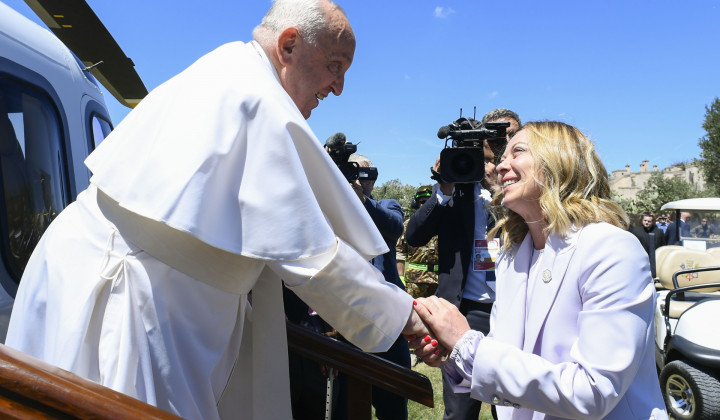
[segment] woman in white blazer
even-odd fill
[[[488,336],[469,329],[467,322],[452,304],[439,298],[417,299],[415,309],[435,333],[437,341],[419,338],[411,343],[428,364],[439,365],[455,379],[455,392],[470,392],[472,397],[497,405],[498,419],[667,419],[654,364],[653,324],[654,292],[647,255],[635,237],[627,231],[628,217],[612,200],[606,171],[590,141],[577,128],[558,122],[535,122],[527,124],[508,144],[497,170],[502,191],[494,200],[504,206],[495,229],[501,233],[503,248],[497,262],[497,298],[492,311],[491,330]],[[442,358],[444,349],[453,349],[449,358]]]

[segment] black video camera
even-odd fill
[[[358,178],[360,181],[367,180],[377,180],[378,176],[378,171],[376,167],[364,167],[360,166],[359,168],[358,166]]]
[[[350,182],[357,180],[360,176],[360,166],[355,162],[349,162],[348,160],[350,156],[357,151],[357,145],[347,141],[346,136],[342,133],[335,133],[326,140],[325,147],[331,157],[338,167],[345,178]],[[375,171],[375,180],[377,177],[377,171]],[[364,169],[371,169],[369,168],[361,168]]]
[[[510,122],[499,122],[482,124],[478,120],[462,117],[450,124],[442,127],[438,131],[438,137],[445,140],[445,146],[440,155],[440,168],[441,174],[434,173],[432,178],[440,182],[455,183],[468,183],[479,182],[485,177],[485,162],[483,146],[483,141],[487,140],[493,150],[498,150],[497,144],[506,142],[506,130],[510,126]],[[448,147],[448,140],[452,141]]]

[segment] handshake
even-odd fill
[[[456,306],[444,299],[433,296],[426,298],[417,298],[413,303],[413,310],[403,333],[410,346],[415,352],[416,356],[422,359],[427,365],[437,367],[445,361],[457,343],[470,328],[466,319],[460,312]]]

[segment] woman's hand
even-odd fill
[[[416,299],[414,309],[425,324],[432,330],[433,334],[441,346],[451,351],[455,345],[470,328],[466,318],[461,314],[456,306],[446,300],[434,296],[426,298],[420,298]],[[425,354],[428,349],[424,348]]]
[[[436,339],[429,335],[413,338],[409,343],[410,348],[414,350],[416,356],[422,359],[424,363],[430,366],[437,367],[441,365],[446,359],[449,354],[449,351],[441,345]]]

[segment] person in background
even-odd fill
[[[388,246],[388,251],[372,259],[373,265],[381,271],[387,282],[394,284],[401,288],[405,287],[401,281],[397,270],[395,245],[403,232],[403,221],[404,217],[402,207],[396,199],[385,199],[375,200],[372,194],[379,171],[373,165],[370,159],[362,154],[355,153],[349,156],[349,162],[356,162],[359,167],[359,179],[350,184]]]
[[[709,238],[717,233],[716,229],[712,226],[708,224],[707,218],[702,218],[699,225],[691,229],[691,233],[693,237],[700,238]]]
[[[660,215],[657,219],[656,225],[663,233],[664,236],[666,232],[669,225],[668,218],[664,215]]]
[[[188,419],[210,420],[220,418],[291,419],[286,337],[281,280],[354,345],[371,352],[385,351],[403,334],[427,334],[427,330],[412,308],[413,297],[384,278],[368,261],[389,249],[366,210],[305,121],[323,99],[343,92],[345,74],[353,60],[356,40],[344,10],[329,0],[277,0],[253,32],[254,41],[228,43],[205,55],[187,69],[153,90],[113,131],[84,162],[93,175],[88,188],[51,223],[29,260],[17,293],[7,335],[7,346]]]
[[[656,250],[666,244],[664,233],[656,225],[654,221],[654,216],[652,212],[646,211],[641,214],[640,221],[640,226],[633,227],[631,231],[637,238],[640,242],[648,255],[652,277],[655,278],[656,274],[656,263],[655,258]]]
[[[682,239],[688,238],[692,237],[690,232],[691,228],[688,220],[691,216],[691,213],[687,212],[681,212],[679,220],[666,229],[665,235],[666,245],[682,245]]]
[[[400,203],[394,199],[385,199],[375,200],[372,194],[378,174],[378,170],[367,156],[358,153],[354,153],[348,157],[348,162],[355,162],[359,167],[359,178],[350,184],[354,191],[385,241],[388,251],[369,260],[377,269],[381,271],[386,281],[395,285],[404,290],[405,288],[398,274],[395,245],[403,232],[403,212]],[[407,399],[379,387],[372,386],[372,404],[375,409],[375,415],[380,420],[408,419]],[[403,367],[410,368],[411,362],[408,344],[404,337],[398,337],[389,349],[375,355]],[[347,378],[345,374],[340,373],[337,380],[339,392],[338,399],[333,415],[334,419],[346,419],[348,391]]]
[[[404,233],[399,240],[396,247],[398,272],[405,283],[408,293],[415,297],[426,297],[432,295],[438,287],[438,269],[437,236],[432,237],[425,245],[418,247],[408,246]],[[432,195],[432,185],[425,185],[418,188],[411,203],[411,207],[416,210],[425,204]],[[408,217],[403,225],[405,230],[410,219]]]
[[[495,197],[493,205],[500,217],[495,229],[501,231],[503,248],[497,263],[497,293],[492,315],[492,328],[489,334],[474,330],[454,304],[436,296],[416,300],[416,310],[436,334],[440,345],[452,351],[446,360],[434,354],[437,346],[418,338],[410,344],[426,363],[441,367],[456,392],[469,392],[473,399],[496,403],[498,419],[528,420],[589,418],[611,420],[643,419],[666,420],[667,416],[657,376],[654,358],[654,328],[655,290],[646,253],[628,230],[628,216],[612,199],[607,173],[590,140],[577,129],[561,122],[544,121],[527,123],[509,143],[497,170],[502,193]]]
[[[494,158],[491,168],[486,164],[486,175],[485,182],[487,182],[486,188],[494,193],[497,189],[497,179],[495,170],[495,166],[503,152],[508,141],[519,131],[521,123],[519,115],[513,111],[505,108],[497,108],[490,111],[483,116],[481,120],[481,124],[501,122],[509,123],[510,125],[506,130],[506,141],[492,140],[488,140],[484,141],[484,146],[490,148]]]

